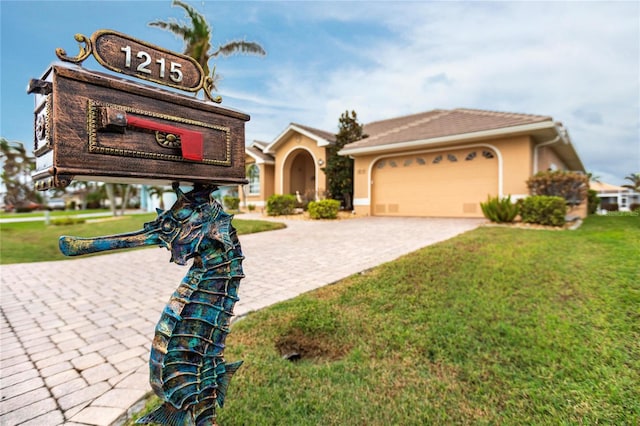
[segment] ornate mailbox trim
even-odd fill
[[[46,94],[44,100],[41,105],[39,105],[35,112],[34,133],[34,153],[37,157],[41,155],[52,148],[52,119],[53,115],[51,94]]]
[[[165,154],[110,147],[101,145],[98,140],[98,126],[97,107],[109,107],[121,110],[125,112],[196,126],[203,127],[222,132],[225,134],[224,160],[212,159],[204,158],[201,163],[220,166],[231,166],[231,135],[230,128],[225,126],[209,124],[204,122],[163,114],[146,111],[125,106],[89,100],[87,108],[87,126],[89,138],[88,146],[91,153],[103,154],[127,157],[186,162],[191,162],[178,155]]]

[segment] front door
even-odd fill
[[[298,194],[301,196],[308,196],[315,197],[316,183],[316,173],[314,161],[310,153],[305,150],[301,149],[291,154],[288,168],[289,172],[289,184],[288,193],[294,194]]]

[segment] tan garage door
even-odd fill
[[[385,158],[377,161],[372,170],[372,214],[380,216],[421,216],[444,217],[483,217],[479,203],[486,200],[487,195],[496,196],[498,192],[498,160],[495,152],[487,148],[471,148],[473,149],[446,151]]]

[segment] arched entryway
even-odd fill
[[[302,196],[306,195],[315,194],[316,189],[316,171],[314,159],[310,152],[304,149],[296,149],[289,154],[284,165],[284,183],[283,187],[284,193],[296,194],[297,193]]]

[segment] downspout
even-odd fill
[[[535,146],[534,151],[534,166],[533,175],[538,174],[539,149],[542,147],[551,145],[556,143],[562,140],[565,144],[567,141],[562,135],[561,131],[558,126],[554,126],[555,130],[556,128],[557,135],[554,139],[541,143]]]

